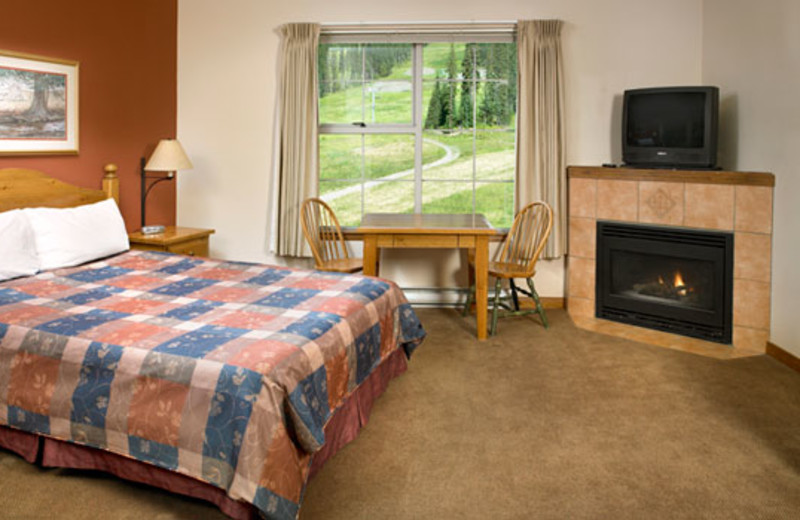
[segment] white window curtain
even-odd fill
[[[303,236],[300,219],[300,211],[303,200],[316,195],[318,179],[317,74],[317,56],[320,31],[320,25],[311,23],[290,23],[280,27],[281,44],[280,49],[278,100],[276,119],[276,156],[274,177],[277,190],[273,218],[276,237],[274,251],[279,256],[311,256]]]
[[[563,22],[559,20],[534,20],[530,21],[519,21],[517,25],[519,95],[517,141],[517,167],[516,204],[518,209],[533,201],[543,200],[552,207],[554,214],[553,230],[541,257],[548,259],[560,258],[566,251],[566,154],[565,147],[563,62],[560,37]]]

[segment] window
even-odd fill
[[[516,87],[516,44],[510,42],[393,43],[321,43],[319,51],[320,196],[334,208],[342,225],[359,225],[363,214],[371,212],[418,213],[483,213],[495,227],[510,227],[514,210]]]

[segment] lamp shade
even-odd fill
[[[177,139],[162,139],[158,144],[150,158],[146,164],[144,169],[148,171],[158,171],[169,172],[187,169],[194,167]]]

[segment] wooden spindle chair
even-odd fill
[[[350,273],[363,269],[363,260],[359,258],[351,258],[347,251],[339,222],[331,208],[322,200],[318,198],[309,198],[304,201],[301,210],[301,222],[304,235],[312,251],[315,261],[316,270]]]
[[[502,245],[497,251],[493,260],[489,262],[488,274],[496,278],[492,312],[490,335],[495,335],[498,317],[503,317],[538,313],[545,328],[549,326],[545,312],[533,282],[536,263],[544,247],[552,229],[553,212],[549,205],[544,202],[534,202],[527,205],[517,214],[509,231]],[[520,310],[518,293],[522,293],[533,299],[534,309]],[[474,283],[470,289],[469,295],[463,313],[466,316],[474,300],[475,288]],[[509,280],[510,296],[502,296],[502,279]],[[528,291],[515,285],[514,278],[525,278],[528,286]],[[511,299],[511,304],[506,303]],[[500,311],[501,306],[504,310]]]

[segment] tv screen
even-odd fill
[[[651,147],[690,148],[703,148],[705,141],[705,94],[700,92],[675,92],[673,93],[658,93],[631,97],[628,108],[629,121],[627,139],[629,145]]]
[[[716,163],[718,92],[717,87],[664,87],[626,90],[623,103],[623,159],[627,164],[658,167],[713,168]]]

